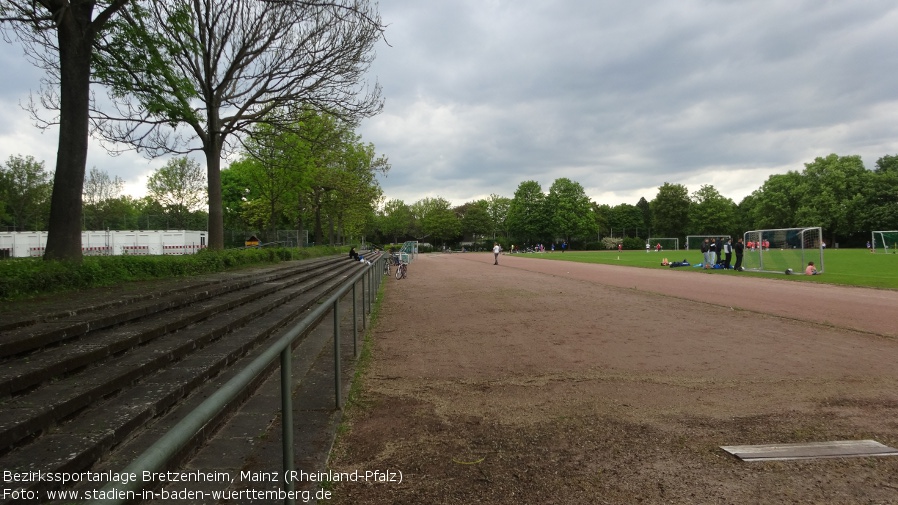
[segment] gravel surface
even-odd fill
[[[491,253],[421,255],[410,267],[407,280],[390,279],[374,336],[373,360],[365,380],[361,406],[350,411],[350,431],[339,439],[329,466],[334,472],[371,472],[369,479],[336,484],[332,504],[584,503],[898,503],[898,457],[826,459],[807,461],[744,463],[721,450],[719,446],[871,439],[898,448],[898,291],[850,288],[670,269],[644,269],[550,261],[523,256],[501,256],[496,267]]]

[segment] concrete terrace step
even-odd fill
[[[30,324],[22,324],[13,329],[0,332],[0,359],[27,352],[65,340],[79,337],[91,331],[130,322],[136,319],[211,298],[227,292],[242,289],[257,284],[295,274],[298,269],[302,271],[326,267],[333,264],[339,264],[337,259],[330,258],[280,268],[260,274],[244,274],[230,279],[222,276],[218,282],[208,280],[173,291],[149,293],[117,300],[77,307],[40,318],[29,317]]]
[[[315,292],[309,292],[298,307],[279,306],[246,333],[232,333],[176,363],[147,376],[133,386],[109,398],[100,398],[87,407],[75,418],[58,426],[56,432],[45,435],[0,457],[0,467],[16,472],[36,471],[53,472],[82,472],[112,448],[129,439],[134,431],[160,415],[165,416],[179,400],[190,395],[205,397],[221,385],[221,380],[209,381],[225,370],[239,371],[240,364],[249,361],[265,348],[259,344],[273,335],[276,330],[305,313],[330,287],[322,286]],[[186,413],[176,408],[170,415],[181,417]],[[124,362],[113,366],[117,368],[128,368],[129,364]],[[230,412],[224,408],[221,414],[222,418]],[[33,489],[42,489],[37,482]],[[251,393],[252,387],[242,398]]]
[[[232,307],[230,312],[220,315],[206,324],[193,326],[182,331],[170,333],[166,331],[154,336],[160,342],[137,348],[134,352],[100,362],[95,360],[95,365],[69,377],[64,377],[3,403],[0,407],[0,453],[24,439],[47,429],[60,420],[72,415],[91,403],[122,388],[159,368],[184,357],[187,353],[204,347],[207,343],[249,323],[255,318],[333,279],[342,280],[339,274],[344,270],[351,270],[355,265],[347,265],[328,270],[322,278],[311,278],[300,284],[291,284],[285,293],[273,293],[268,296],[253,296],[251,301]],[[65,346],[55,353],[65,356],[75,347],[88,347],[88,353],[114,355],[108,350],[109,342],[95,344],[89,337],[87,342]],[[44,369],[38,368],[31,376],[50,375],[50,372],[41,373]],[[124,338],[134,340],[128,326],[128,333]],[[15,368],[11,367],[10,376],[15,374]],[[183,325],[177,324],[173,329],[180,329]],[[164,334],[170,338],[161,339]]]
[[[101,330],[89,329],[79,336],[18,356],[7,356],[0,365],[0,392],[15,395],[0,404],[0,467],[14,471],[48,471],[67,472],[88,469],[111,450],[166,413],[180,411],[185,397],[200,395],[238,365],[265,348],[260,344],[315,305],[320,298],[342,283],[359,269],[359,265],[342,258],[307,262],[300,268],[288,268],[189,288],[169,299],[144,298],[159,309],[131,318],[141,301],[108,305],[87,320],[107,321],[114,317],[108,311],[126,315],[124,320],[103,325]],[[39,335],[38,327],[51,328],[53,322],[75,323],[71,317],[61,317],[68,321],[41,321],[29,326],[32,334]],[[94,311],[73,309],[70,313],[84,317]],[[227,417],[229,410],[223,409],[221,416]]]
[[[154,339],[242,305],[258,301],[294,284],[313,281],[316,276],[329,275],[333,267],[331,263],[311,269],[295,269],[273,280],[268,277],[255,284],[212,298],[185,304],[180,307],[148,314],[142,319],[125,327],[106,327],[92,333],[85,343],[78,341],[45,349],[29,355],[27,361],[21,360],[0,364],[0,394],[14,394],[60,375],[93,363],[107,356],[121,352],[137,345],[143,345]]]

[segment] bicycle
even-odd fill
[[[392,257],[386,257],[384,261],[384,272],[383,270],[384,275],[389,276],[392,274],[391,268],[392,262]]]
[[[399,258],[398,265],[396,271],[395,276],[397,280],[403,279],[407,277],[407,268],[408,264],[400,259]]]

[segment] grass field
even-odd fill
[[[748,276],[779,279],[801,282],[810,282],[891,289],[898,289],[898,254],[872,254],[866,249],[827,249],[824,254],[824,273],[816,276],[790,275],[749,272],[737,272],[730,270],[705,270],[695,267],[682,267],[678,270],[691,271],[699,274]],[[702,262],[701,252],[680,250],[645,253],[645,251],[576,251],[535,254],[523,253],[523,256],[543,259],[605,264],[647,268],[670,268],[661,265],[661,259],[666,257],[670,261],[681,261],[685,259],[693,265]]]

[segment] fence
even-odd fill
[[[349,279],[329,297],[284,334],[281,338],[184,418],[122,471],[125,475],[132,472],[142,476],[143,471],[156,472],[164,470],[168,462],[177,454],[229,403],[276,359],[280,359],[283,473],[295,471],[293,444],[292,376],[292,344],[310,328],[315,327],[328,311],[333,310],[335,404],[337,409],[342,409],[341,397],[340,324],[339,300],[351,290],[352,296],[354,353],[358,357],[357,285],[361,282],[361,302],[363,315],[370,312],[383,276],[374,273],[382,271],[386,256],[382,255],[378,260],[365,267]],[[97,500],[91,503],[126,503],[125,497],[132,492],[139,494],[143,484],[139,478],[125,484],[109,483],[101,491],[104,496],[122,496],[118,499]],[[290,494],[296,489],[291,479],[284,483],[284,491]],[[366,327],[366,318],[362,316],[362,329]]]

